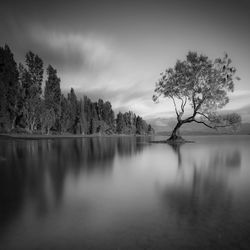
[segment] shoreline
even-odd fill
[[[66,139],[87,138],[106,138],[127,137],[164,137],[168,138],[167,136],[157,135],[158,134],[150,135],[144,135],[124,134],[110,134],[112,135],[104,134],[93,134],[89,135],[73,134],[65,134],[49,135],[43,134],[45,135],[39,134],[26,134],[4,133],[0,133],[0,140],[1,138],[10,139],[18,139],[31,140],[52,139]],[[212,134],[195,134],[193,135],[186,135],[183,137],[190,137],[195,136],[193,137],[200,136],[213,136],[211,137],[218,136],[250,136],[250,134],[216,134],[218,135]],[[151,143],[168,143],[164,140],[160,140],[158,141],[151,141]],[[191,142],[189,141],[187,140],[187,142]]]
[[[122,134],[111,134],[113,135],[97,134],[86,135],[76,134],[64,134],[54,135],[28,134],[11,134],[2,133],[4,134],[0,134],[0,140],[1,138],[14,139],[25,139],[29,140],[29,139],[33,140],[46,139],[65,139],[84,138],[103,138],[122,137],[149,137],[153,135],[136,135],[130,134],[132,135]]]

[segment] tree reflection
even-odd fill
[[[170,213],[175,215],[175,218],[181,223],[186,223],[192,225],[201,223],[203,226],[207,226],[219,223],[225,221],[225,217],[229,215],[231,200],[231,194],[228,187],[228,174],[232,172],[231,169],[239,169],[241,164],[241,155],[238,150],[230,151],[226,151],[206,152],[210,154],[207,161],[203,159],[199,162],[194,160],[189,166],[185,160],[179,146],[174,148],[173,148],[177,158],[179,171],[184,174],[178,176],[176,183],[167,187],[162,191],[162,195],[164,202],[170,210]],[[196,159],[196,152],[190,152],[194,154],[192,159]]]
[[[145,145],[137,143],[137,138],[97,138],[75,139],[37,140],[1,140],[0,145],[1,158],[0,177],[0,236],[8,224],[21,212],[25,202],[31,201],[35,208],[36,216],[43,216],[51,209],[58,207],[62,201],[66,177],[70,175],[78,177],[80,172],[84,172],[84,174],[110,174],[115,156],[129,157],[134,154],[141,152]]]
[[[173,151],[176,155],[177,156],[178,168],[181,168],[182,162],[182,158],[180,149],[183,144],[178,143],[174,143],[172,144],[168,144],[172,149]]]
[[[206,145],[202,145],[195,146],[191,145],[189,146],[181,146],[173,149],[176,154],[178,164],[176,180],[168,184],[162,189],[160,189],[160,199],[163,204],[165,214],[167,214],[168,221],[164,224],[166,232],[176,235],[182,239],[183,246],[192,248],[199,245],[203,249],[213,249],[215,245],[220,249],[226,249],[233,247],[229,244],[234,244],[238,240],[231,237],[236,234],[232,228],[228,228],[227,225],[235,225],[235,215],[233,209],[233,195],[230,180],[231,175],[240,170],[241,162],[241,155],[237,148],[230,147],[216,148]]]

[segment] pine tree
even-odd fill
[[[86,117],[86,115],[84,111],[85,111],[84,98],[83,100],[81,97],[79,106],[80,108],[79,116],[80,118],[80,133],[83,134],[87,134],[88,132],[88,123]]]
[[[95,102],[90,104],[91,109],[90,107],[91,112],[90,127],[90,133],[93,134],[100,131],[100,127],[98,126],[100,126],[98,114],[98,104]]]
[[[47,134],[49,134],[51,129],[54,125],[55,124],[56,116],[55,112],[53,108],[50,108],[46,107],[45,100],[41,100],[41,106],[40,113],[39,111],[40,116],[41,132],[47,132]]]
[[[18,79],[18,71],[16,62],[15,62],[13,54],[7,44],[4,48],[0,47],[0,123],[2,128],[6,128],[7,130],[14,129],[17,115],[17,107],[19,88],[20,90]]]
[[[125,124],[124,121],[123,115],[120,111],[117,115],[116,124],[116,131],[118,134],[122,134],[124,131]]]
[[[74,133],[75,135],[77,132],[77,126],[79,122],[79,112],[80,110],[78,101],[75,93],[73,88],[71,88],[69,95],[68,93],[68,98],[70,114],[70,131]]]
[[[42,87],[41,89],[43,78],[43,62],[41,58],[37,55],[32,52],[28,52],[26,55],[26,63],[27,69],[21,64],[19,68],[20,77],[22,88],[24,105],[22,110],[24,118],[28,131],[33,132],[37,126],[40,119],[39,116],[39,111],[41,108],[41,99]]]
[[[83,101],[83,109],[84,115],[86,122],[86,124],[84,126],[85,131],[83,131],[87,134],[90,134],[91,133],[90,128],[91,128],[90,124],[91,118],[91,107],[92,103],[90,99],[86,96],[84,96]]]
[[[137,116],[136,121],[136,133],[139,134],[143,134],[143,119],[139,116]]]
[[[44,93],[45,103],[46,110],[53,110],[53,111],[55,115],[55,125],[54,123],[56,131],[60,130],[60,125],[59,127],[60,122],[59,122],[61,114],[61,108],[60,104],[61,100],[60,78],[58,78],[56,69],[54,69],[50,64],[47,69],[47,73],[48,77],[45,84],[45,89]]]
[[[64,95],[61,95],[61,117],[60,115],[61,132],[65,132],[64,133],[68,131],[70,122],[70,106],[68,101],[67,98],[64,97]]]

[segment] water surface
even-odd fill
[[[175,147],[164,144],[150,144],[146,138],[94,138],[35,140],[20,140],[0,139],[0,249],[151,249],[250,249],[250,141],[250,136],[220,136],[198,137],[190,138],[196,142]]]

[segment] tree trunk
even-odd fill
[[[14,130],[16,126],[16,119],[17,117],[15,115],[14,117],[11,124],[11,130]]]
[[[35,125],[33,121],[30,125],[30,130],[32,134],[34,130],[34,125]]]
[[[180,127],[181,127],[183,123],[180,121],[178,121],[178,122],[173,130],[171,135],[168,139],[168,141],[172,141],[175,142],[179,141],[183,141],[183,139],[180,135]]]

